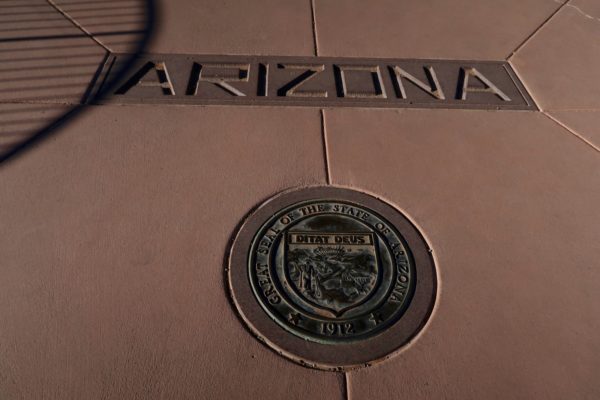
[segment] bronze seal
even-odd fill
[[[405,343],[422,327],[430,313],[435,293],[435,273],[428,247],[414,226],[398,211],[380,200],[360,192],[330,187],[317,187],[288,192],[271,199],[256,210],[243,225],[232,248],[228,275],[232,297],[242,317],[254,333],[284,354],[297,361],[321,368],[351,367],[385,357]],[[391,339],[385,339],[390,331],[395,332]]]

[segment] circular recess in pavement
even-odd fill
[[[414,225],[397,209],[377,198],[354,190],[332,187],[312,187],[285,192],[268,200],[249,215],[240,228],[231,249],[227,276],[233,302],[242,319],[254,335],[281,354],[299,363],[321,369],[346,369],[363,366],[388,357],[404,345],[422,329],[431,313],[436,294],[436,273],[428,245]]]

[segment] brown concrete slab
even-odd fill
[[[36,0],[24,2],[7,1],[1,3],[0,20],[0,102],[36,102],[79,103],[86,94],[86,90],[105,57],[106,51],[83,32],[75,26],[45,0]]]
[[[477,59],[503,60],[549,16],[561,5],[552,1],[540,0],[521,2],[509,0],[495,0],[477,1],[463,0],[450,2],[443,0],[425,1],[412,1],[376,0],[365,3],[359,0],[316,0],[315,9],[319,55],[330,56],[387,57]]]
[[[74,32],[75,37],[59,39],[45,38],[41,37],[37,39],[24,41],[6,42],[0,44],[0,79],[2,86],[0,90],[0,102],[24,102],[77,104],[85,100],[88,89],[93,82],[96,73],[102,66],[106,58],[106,50],[99,46],[91,39]]]
[[[140,42],[144,40],[153,9],[153,2],[146,0],[82,0],[75,2],[68,0],[52,0],[56,7],[67,17],[80,26],[113,52],[129,52],[136,51]]]
[[[4,154],[9,149],[43,129],[66,113],[70,107],[59,104],[42,104],[20,103],[0,103],[0,155]]]
[[[600,42],[598,38],[600,34],[600,8],[597,2],[586,0],[575,0],[569,2],[516,53],[511,62],[539,105],[544,109],[600,108],[600,87],[597,83],[600,79]]]
[[[403,110],[399,111],[327,110],[326,117],[329,161],[332,183],[367,190],[396,205],[420,228],[432,247],[439,275],[439,298],[429,324],[415,342],[395,358],[376,367],[350,373],[350,399],[423,398],[502,398],[527,399],[598,398],[600,387],[597,381],[600,319],[596,306],[600,300],[600,273],[595,266],[600,255],[600,209],[600,160],[596,151],[541,114],[528,112],[434,111]]]
[[[70,22],[46,1],[36,1],[20,2],[8,1],[0,4],[0,103],[0,159],[18,145],[39,133],[52,124],[71,109],[67,105],[78,104],[87,100],[99,70],[107,59],[107,51]]]
[[[22,40],[26,38],[30,39],[42,36],[61,36],[66,37],[74,35],[81,34],[76,28],[50,5],[47,1],[41,0],[37,0],[17,1],[11,0],[9,1],[3,1],[0,16],[1,27],[0,30],[0,43],[4,44],[10,39],[15,39]]]
[[[292,186],[325,183],[319,110],[234,108],[101,106],[91,109],[48,142],[3,166],[0,173],[3,189],[0,193],[0,252],[3,256],[0,287],[0,393],[2,398],[174,399],[193,398],[221,399],[272,398],[341,398],[339,375],[310,370],[286,361],[253,338],[236,316],[225,294],[224,261],[230,238],[243,215],[271,194]]]
[[[314,49],[311,20],[310,1],[296,0],[282,2],[277,0],[256,0],[251,2],[207,0],[203,1],[172,0],[167,3],[161,3],[157,32],[148,51],[158,53],[238,54],[313,55]]]

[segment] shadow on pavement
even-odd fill
[[[114,84],[131,68],[134,58],[145,50],[155,29],[156,19],[156,0],[0,0],[0,161],[1,165],[52,135],[61,127],[85,110],[86,105],[102,98],[113,89]],[[113,53],[128,53],[130,58],[115,66]],[[111,68],[110,81],[105,81]]]

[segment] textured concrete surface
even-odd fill
[[[230,308],[223,284],[224,255],[239,219],[261,199],[290,186],[324,184],[325,178],[318,110],[221,109],[97,107],[43,146],[10,164],[10,172],[3,171],[1,209],[2,290],[0,302],[2,352],[0,398],[261,398],[267,387],[272,398],[341,397],[338,377],[303,368],[279,357],[250,336]],[[138,122],[123,130],[121,126],[132,118]]]
[[[0,399],[306,399],[483,399],[599,399],[600,330],[600,208],[600,82],[600,6],[595,0],[475,1],[310,1],[90,1],[5,0],[0,2],[0,149],[3,153],[44,129],[76,106],[81,111],[36,144],[0,165]],[[340,185],[372,193],[390,202],[415,222],[434,250],[440,289],[433,316],[418,338],[391,360],[346,374],[310,370],[285,360],[252,337],[235,314],[225,293],[224,264],[231,238],[246,213],[272,195],[288,188],[320,184]],[[96,71],[110,51],[131,51],[149,35],[146,51],[169,53],[329,56],[509,60],[541,111],[505,111],[217,106],[171,105],[83,105]]]
[[[510,0],[485,0],[481,1],[463,0],[449,2],[444,0],[416,1],[372,0],[367,7],[359,0],[315,0],[317,35],[320,55],[366,57],[395,57],[400,55],[406,58],[493,59],[504,59],[551,14],[559,7],[560,3],[547,0],[532,0],[521,2]]]
[[[242,1],[228,0],[224,1],[214,0],[199,1],[176,0],[160,3],[160,16],[153,42],[149,48],[149,52],[162,53],[236,54],[310,55],[313,51],[313,40],[310,1],[290,1],[264,0]]]

